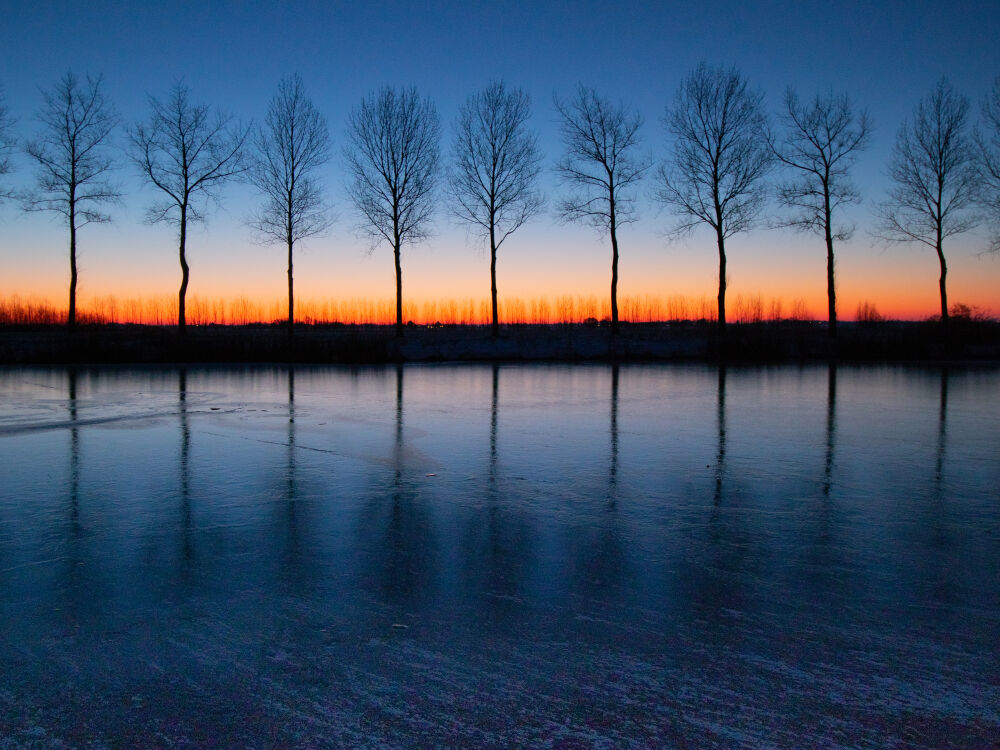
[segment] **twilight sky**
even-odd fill
[[[552,95],[568,96],[579,82],[636,106],[644,116],[644,148],[659,162],[668,152],[661,116],[683,76],[700,61],[736,66],[763,91],[769,112],[776,113],[787,85],[806,98],[830,87],[848,92],[875,120],[874,139],[854,172],[866,202],[850,212],[859,230],[838,249],[839,311],[847,319],[865,298],[897,318],[933,315],[938,304],[936,256],[924,245],[883,247],[870,239],[871,205],[886,192],[885,164],[898,126],[943,74],[972,101],[975,121],[979,102],[1000,70],[1000,13],[988,2],[727,2],[675,3],[329,2],[22,2],[0,1],[0,82],[19,135],[30,137],[41,96],[65,71],[105,75],[106,93],[123,116],[116,143],[125,145],[125,127],[147,116],[146,94],[162,97],[176,79],[184,78],[195,101],[217,105],[244,119],[261,118],[282,74],[299,72],[314,102],[328,119],[336,153],[324,176],[338,219],[328,234],[298,246],[295,287],[299,299],[392,297],[392,251],[383,245],[368,253],[347,198],[340,151],[347,114],[365,94],[382,85],[415,86],[435,101],[443,126],[442,156],[450,154],[451,124],[464,97],[498,77],[532,96],[534,126],[546,158],[542,186],[551,200],[561,191],[550,167],[561,152]],[[124,160],[118,178],[126,194],[110,225],[85,227],[80,234],[80,297],[174,296],[180,281],[174,227],[142,224],[144,209],[155,195]],[[607,295],[611,252],[606,238],[585,227],[560,224],[547,213],[509,238],[499,254],[499,296]],[[282,300],[285,292],[283,248],[257,245],[243,221],[258,198],[242,184],[225,189],[221,207],[189,235],[190,295]],[[661,235],[670,220],[649,197],[654,187],[651,173],[639,200],[640,219],[621,233],[620,295],[715,297],[717,255],[711,231],[699,230],[683,242],[668,243]],[[801,298],[818,317],[825,309],[825,257],[821,239],[787,230],[760,230],[731,238],[728,247],[731,293]],[[10,202],[0,206],[0,297],[38,295],[63,305],[68,281],[68,232],[52,216],[23,214]],[[403,299],[488,297],[488,255],[450,216],[442,203],[432,241],[403,251]],[[980,255],[985,236],[980,231],[954,240],[948,248],[949,298],[1000,311],[1000,258]],[[35,175],[25,156],[18,156],[9,183],[25,188]]]

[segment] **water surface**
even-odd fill
[[[957,369],[564,365],[433,366],[364,369],[294,368],[1,369],[0,386],[0,743],[156,745],[535,746],[676,746],[985,747],[1000,739],[1000,371]]]

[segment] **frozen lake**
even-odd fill
[[[874,367],[738,368],[656,365],[433,365],[379,368],[0,368],[0,746],[213,746],[892,747],[987,747],[1000,741],[1000,370]]]

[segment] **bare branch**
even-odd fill
[[[108,177],[118,167],[108,148],[110,137],[119,120],[116,110],[104,97],[101,76],[81,82],[72,72],[68,72],[48,91],[43,91],[43,105],[36,118],[41,127],[36,137],[25,145],[25,153],[35,161],[37,168],[36,188],[21,195],[24,211],[50,211],[63,216],[69,226],[77,215],[87,215],[81,224],[78,220],[70,229],[78,228],[86,223],[110,222],[110,216],[97,210],[98,205],[119,202],[121,191]]]
[[[477,226],[480,235],[487,239],[496,236],[494,249],[499,248],[503,240],[540,211],[545,202],[535,187],[541,160],[536,136],[527,130],[526,123],[530,113],[530,98],[520,89],[507,90],[503,82],[494,82],[482,91],[471,95],[463,106],[456,121],[448,186],[453,202],[452,210],[460,221]]]
[[[772,167],[773,158],[765,137],[766,123],[762,107],[763,93],[752,89],[737,69],[714,68],[703,61],[682,83],[675,96],[673,107],[667,107],[664,124],[673,141],[672,159],[660,167],[657,198],[679,218],[671,233],[682,235],[701,223],[707,224],[724,238],[753,228],[765,202],[766,190],[762,179]]]
[[[572,100],[566,101],[554,97],[554,105],[561,119],[560,130],[566,150],[554,169],[556,173],[571,190],[571,194],[558,204],[557,213],[565,221],[580,221],[591,224],[603,232],[613,224],[617,226],[635,221],[635,196],[631,189],[643,178],[651,163],[647,156],[635,153],[641,142],[638,132],[643,122],[639,114],[600,96],[595,90],[580,86]]]
[[[936,248],[940,240],[972,229],[980,221],[973,211],[978,183],[971,142],[967,134],[968,101],[956,92],[947,80],[941,79],[931,93],[919,102],[912,118],[904,122],[898,133],[889,166],[889,175],[894,184],[886,200],[876,210],[880,221],[875,236],[889,243],[918,241]]]
[[[8,111],[3,90],[0,87],[0,178],[10,173],[12,169],[10,158],[16,147],[16,140],[12,131],[14,122]],[[0,201],[14,197],[15,193],[12,189],[5,187],[0,181]]]
[[[860,203],[860,193],[849,177],[849,172],[859,153],[870,143],[872,126],[866,111],[855,114],[848,95],[829,92],[824,95],[817,94],[809,104],[802,104],[793,90],[789,89],[785,96],[785,111],[782,117],[784,132],[780,138],[771,132],[767,133],[768,143],[775,157],[792,173],[792,177],[778,185],[778,201],[792,212],[776,222],[776,226],[789,227],[841,240],[849,239],[854,227],[833,224],[833,215],[840,206]]]
[[[330,160],[330,139],[326,120],[307,97],[300,77],[296,75],[283,78],[270,104],[264,125],[254,131],[254,153],[250,162],[250,180],[264,198],[264,203],[249,221],[263,242],[291,243],[324,233],[333,221],[315,172]]]
[[[378,241],[383,238],[392,243],[407,244],[422,241],[430,235],[430,225],[437,174],[440,127],[435,108],[429,99],[420,100],[414,88],[400,92],[387,87],[365,99],[349,118],[348,141],[344,153],[353,181],[350,190],[352,202],[365,219],[361,229]]]
[[[147,213],[147,221],[181,221],[180,214],[184,213],[187,222],[205,220],[208,201],[218,201],[218,189],[231,179],[244,173],[247,167],[243,149],[251,128],[235,123],[231,116],[190,101],[190,90],[182,81],[174,85],[165,101],[149,96],[150,116],[149,121],[137,123],[129,132],[132,160],[150,183],[164,193],[162,199],[153,203]]]
[[[979,177],[981,185],[980,204],[985,213],[990,229],[990,252],[1000,253],[1000,75],[994,81],[992,88],[983,101],[981,107],[981,128],[976,128],[975,137],[979,160]]]

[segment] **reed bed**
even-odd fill
[[[499,316],[502,324],[548,324],[598,322],[610,319],[610,302],[595,295],[560,295],[552,297],[501,297],[498,301]],[[138,324],[163,326],[175,324],[179,315],[176,296],[124,297],[106,295],[82,299],[78,304],[78,322],[85,324]],[[186,301],[186,318],[189,325],[245,325],[278,323],[287,319],[287,302],[283,300],[258,301],[247,297],[223,298],[190,295]],[[327,324],[382,325],[395,323],[395,304],[393,299],[303,299],[296,302],[296,322],[303,324]],[[619,301],[620,320],[633,323],[692,321],[713,321],[717,319],[716,300],[712,297],[635,295],[621,297]],[[423,325],[484,325],[490,322],[490,299],[468,297],[403,303],[403,321]],[[741,323],[787,320],[814,320],[814,315],[803,300],[797,299],[788,304],[780,298],[765,298],[759,294],[735,294],[727,301],[728,320]],[[0,324],[58,324],[66,321],[66,307],[44,298],[13,296],[0,298]]]

